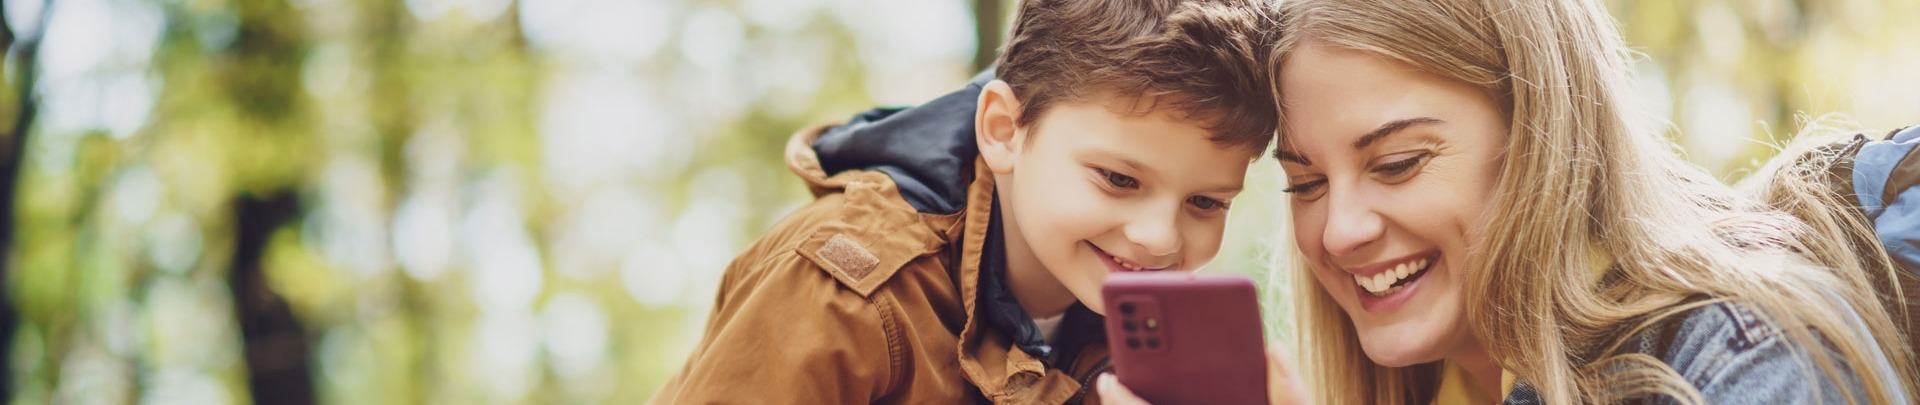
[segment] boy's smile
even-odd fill
[[[1036,319],[1058,314],[1076,301],[1098,312],[1103,308],[1099,289],[1107,275],[1114,272],[1192,270],[1214,258],[1220,248],[1228,205],[1242,188],[1247,168],[1259,151],[1222,145],[1212,140],[1212,133],[1202,123],[1172,111],[1140,112],[1151,100],[1099,98],[1100,102],[1064,102],[1051,106],[1029,127],[999,126],[988,113],[981,120],[982,155],[996,175],[1006,247],[1009,285],[1025,310]],[[1010,96],[1010,91],[990,84],[983,96],[983,110],[993,110],[996,88]],[[987,135],[997,131],[1004,136],[996,140]]]
[[[1110,272],[1120,272],[1153,271],[1166,270],[1169,266],[1148,266],[1137,264],[1131,261],[1115,257],[1088,241],[1087,246],[1093,249],[1096,254],[1108,268]]]

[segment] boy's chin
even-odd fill
[[[1088,289],[1090,293],[1083,293],[1080,291],[1071,289],[1079,303],[1096,313],[1105,316],[1104,300],[1100,293],[1101,286],[1097,284]]]
[[[1063,288],[1067,294],[1072,295],[1075,300],[1091,309],[1102,311],[1101,305],[1103,301],[1101,295],[1102,286],[1109,275],[1097,261],[1092,264],[1073,262],[1066,266],[1056,267],[1049,267],[1049,273]],[[1083,269],[1090,266],[1098,266],[1102,271],[1075,271],[1067,269]]]
[[[1082,303],[1087,306],[1088,309],[1095,313],[1104,317],[1106,315],[1103,303],[1089,303],[1083,300]]]

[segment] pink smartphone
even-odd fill
[[[1268,401],[1263,331],[1255,288],[1251,279],[1237,275],[1196,274],[1189,272],[1152,272],[1144,273],[1113,273],[1105,280],[1102,291],[1106,315],[1106,333],[1116,376],[1123,385],[1144,399],[1156,404],[1264,404]]]

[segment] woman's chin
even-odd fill
[[[1417,347],[1400,342],[1379,342],[1371,345],[1363,339],[1362,346],[1363,351],[1369,359],[1378,365],[1388,367],[1403,367],[1421,364],[1439,360],[1439,356],[1433,356],[1428,347]]]

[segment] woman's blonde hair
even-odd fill
[[[1610,17],[1596,0],[1287,0],[1280,5],[1281,33],[1271,59],[1276,97],[1283,91],[1277,76],[1289,51],[1306,40],[1366,52],[1485,90],[1509,118],[1505,156],[1482,229],[1463,270],[1469,325],[1501,367],[1534,386],[1547,403],[1612,402],[1658,394],[1687,403],[1704,403],[1699,391],[1653,355],[1616,352],[1631,336],[1704,305],[1733,301],[1769,319],[1827,377],[1860,376],[1866,397],[1848,397],[1849,402],[1887,403],[1899,398],[1915,402],[1916,389],[1887,385],[1916,381],[1913,354],[1882,301],[1901,301],[1899,290],[1883,296],[1872,286],[1891,279],[1896,270],[1868,227],[1821,178],[1816,166],[1787,154],[1755,176],[1752,195],[1741,194],[1683,159],[1655,127],[1639,125],[1632,101],[1627,49]],[[1318,403],[1426,403],[1435,395],[1440,373],[1436,364],[1397,368],[1380,367],[1365,357],[1351,323],[1326,291],[1313,282],[1303,261],[1293,270],[1303,367]],[[1597,284],[1584,269],[1608,257],[1615,263]],[[1890,359],[1897,374],[1891,383],[1873,367],[1880,354]],[[1286,143],[1286,106],[1281,105],[1281,143]],[[1865,332],[1852,327],[1850,311],[1866,324]]]

